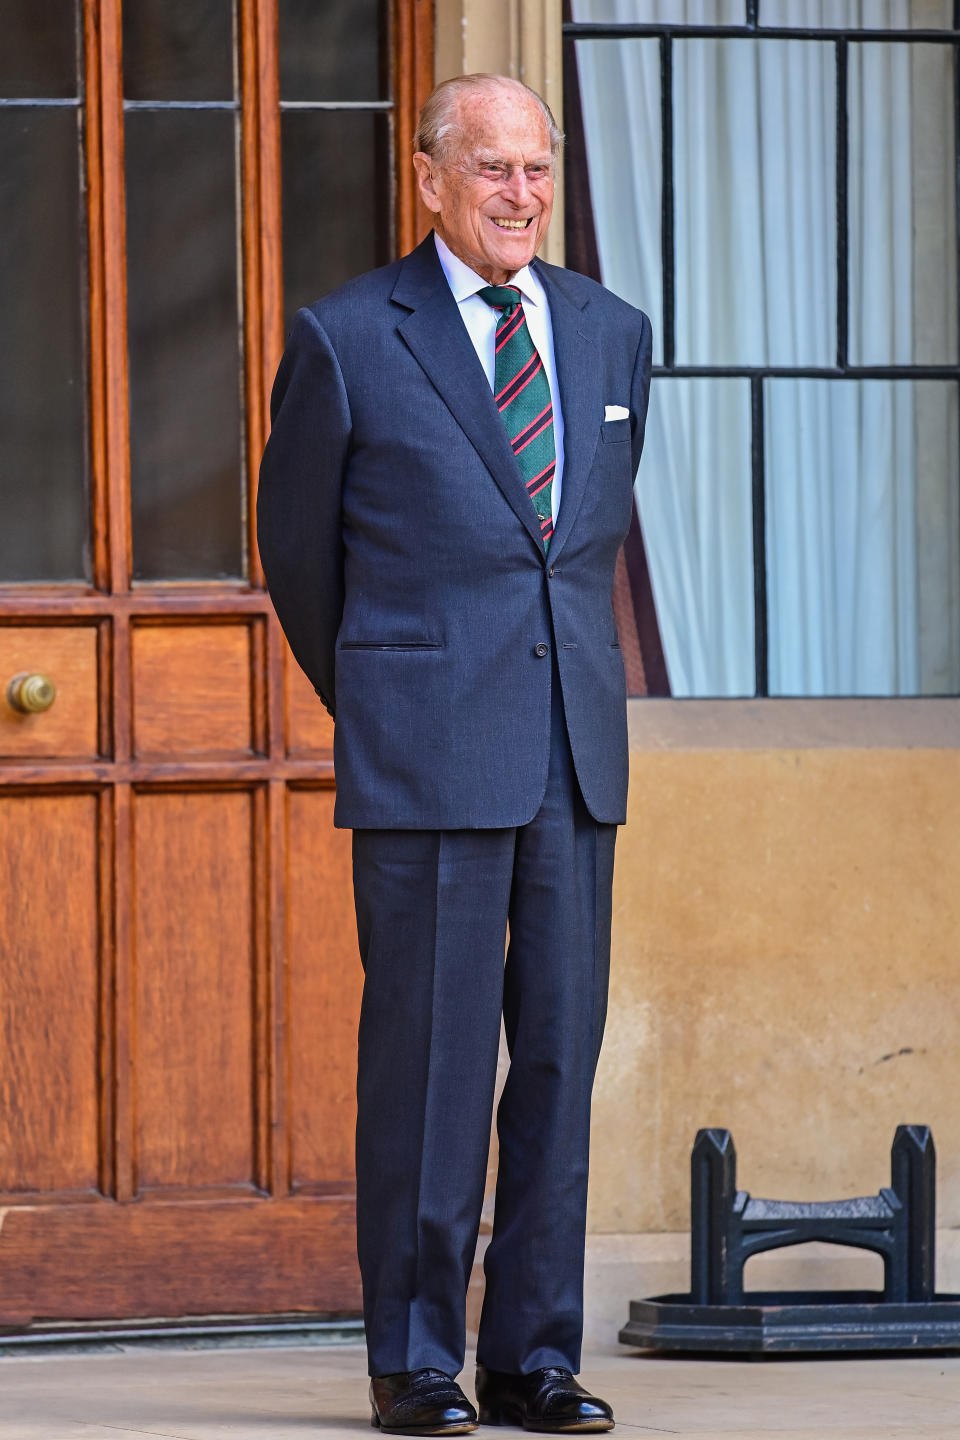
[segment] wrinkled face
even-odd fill
[[[547,231],[553,205],[554,170],[547,124],[536,102],[522,91],[494,89],[470,94],[460,101],[458,134],[449,137],[439,160],[421,152],[413,157],[423,201],[436,217],[435,228],[453,253],[491,284],[503,284],[533,259]]]

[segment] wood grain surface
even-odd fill
[[[393,0],[393,78],[395,101],[394,145],[395,149],[395,225],[398,255],[406,254],[428,233],[432,223],[430,215],[420,203],[412,162],[413,138],[420,109],[434,86],[435,23],[434,0]]]
[[[3,951],[0,985],[0,1192],[95,1190],[98,1183],[99,1130],[98,811],[96,794],[24,796],[8,795],[0,799],[0,851],[6,867],[0,891],[0,933]]]
[[[253,809],[251,794],[241,791],[135,794],[133,805],[134,883],[133,1015],[136,1129],[136,1191],[152,1187],[253,1186],[255,1175],[253,909],[252,899]]]
[[[332,757],[334,724],[310,682],[284,644],[287,729],[287,753],[292,757]]]
[[[248,623],[197,624],[135,623],[131,633],[132,667],[133,753],[138,756],[163,755],[227,754],[250,755],[253,751],[252,718],[251,634]]]
[[[96,626],[36,626],[0,626],[0,755],[10,757],[95,757],[98,753],[98,696],[97,631]],[[55,684],[57,695],[49,711],[24,716],[11,708],[6,697],[7,682],[16,675],[24,672],[45,674]]]
[[[356,1312],[361,1304],[355,1249],[352,1196],[262,1202],[237,1200],[201,1203],[147,1203],[123,1205],[112,1202],[7,1209],[0,1222],[0,1324],[21,1325],[37,1317],[95,1319],[307,1311]]]
[[[288,793],[288,979],[290,999],[288,1061],[290,1084],[290,1179],[294,1190],[337,1182],[350,1185],[354,1172],[354,1130],[356,1115],[356,1047],[362,980],[352,900],[351,833],[332,828],[334,796],[331,790],[291,789]]]

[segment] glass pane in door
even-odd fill
[[[78,27],[75,0],[13,0],[3,0],[0,16],[0,95],[4,98],[75,98],[78,93],[77,39]]]
[[[282,114],[283,232],[284,297],[287,325],[298,307],[310,303],[344,281],[391,259],[389,135],[389,117],[382,112],[305,109]],[[345,155],[352,157],[349,164],[342,163]]]
[[[232,0],[126,0],[124,7],[124,57],[130,442],[133,578],[146,581],[236,579],[244,576],[244,465],[242,417],[242,333],[238,143],[240,118],[235,86],[235,15]]]
[[[123,37],[124,97],[129,100],[202,101],[232,101],[234,94],[234,64],[233,11],[230,0],[123,0]]]
[[[90,579],[85,347],[86,263],[81,151],[83,136],[74,4],[53,0],[41,10],[18,2],[5,7],[0,52],[0,100],[29,98],[29,102],[0,107],[0,517],[0,581],[82,581]]]
[[[333,0],[321,6],[310,0],[278,0],[279,34],[284,309],[287,328],[296,309],[312,302],[346,280],[392,259],[392,139],[387,0]]]
[[[389,91],[386,0],[329,0],[319,5],[316,0],[279,0],[279,56],[281,100],[288,102],[367,102],[388,97]]]

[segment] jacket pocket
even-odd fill
[[[629,418],[622,418],[609,421],[604,421],[601,426],[601,437],[604,442],[611,443],[628,442],[631,438],[630,422]]]
[[[426,641],[353,641],[345,640],[340,642],[339,649],[343,651],[352,650],[397,651],[409,652],[441,650],[445,647],[439,643]]]

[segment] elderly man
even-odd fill
[[[335,720],[336,824],[353,828],[354,888],[364,980],[358,1061],[357,1219],[374,1426],[401,1434],[462,1433],[476,1428],[477,1413],[455,1381],[464,1364],[466,1291],[478,1237],[502,1015],[512,1062],[498,1110],[499,1171],[476,1358],[479,1421],[551,1432],[609,1430],[613,1412],[573,1379],[579,1367],[591,1088],[605,1019],[615,830],[625,817],[627,758],[624,669],[610,600],[616,557],[628,528],[647,405],[651,352],[649,319],[588,279],[534,260],[550,222],[560,135],[546,104],[530,89],[503,76],[471,75],[442,83],[423,107],[412,163],[435,231],[407,258],[350,282],[297,315],[276,381],[259,498],[259,542],[271,595],[293,651]]]

